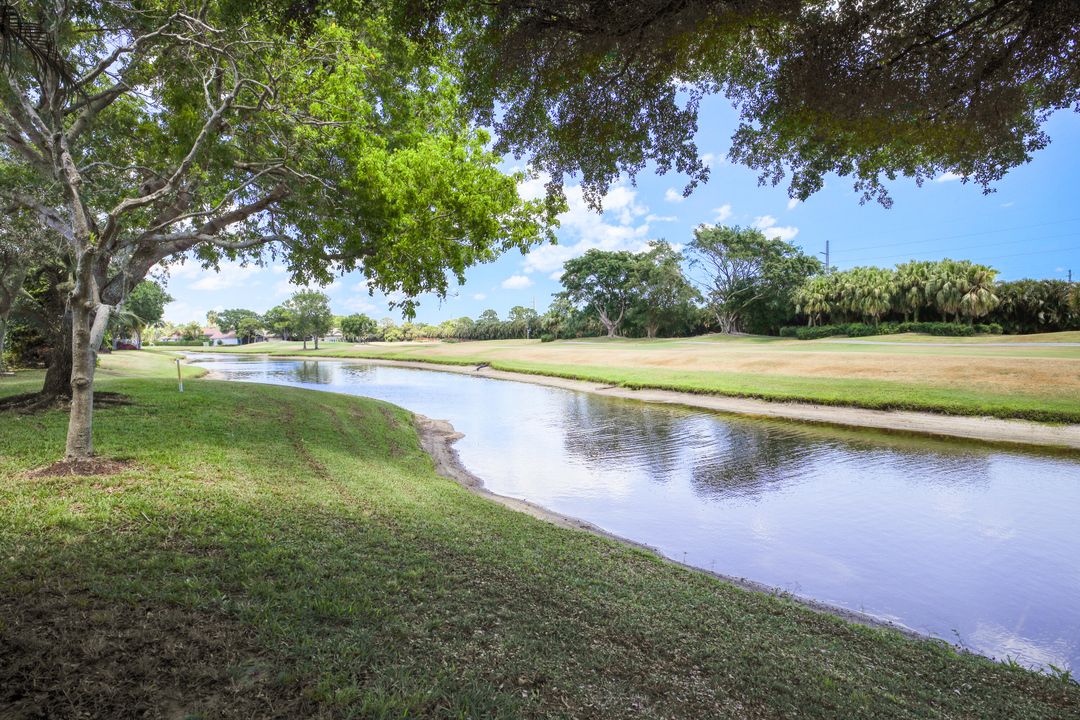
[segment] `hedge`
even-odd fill
[[[960,323],[930,322],[888,322],[877,325],[862,323],[853,323],[804,327],[789,326],[781,328],[780,333],[781,337],[795,337],[801,340],[808,340],[836,336],[859,337],[905,333],[918,333],[939,336],[963,337],[978,334],[1002,334],[1002,328],[998,323],[972,325]]]

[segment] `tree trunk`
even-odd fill
[[[96,366],[97,350],[103,338],[111,308],[107,305],[94,303],[89,299],[72,297],[72,344],[71,403],[65,456],[67,460],[84,460],[93,456],[92,428],[93,400],[93,383]]]
[[[49,353],[48,363],[42,388],[40,392],[41,402],[50,402],[60,399],[69,399],[71,395],[72,355],[72,323],[70,310],[64,310],[60,331],[53,340]]]
[[[5,319],[0,318],[0,373],[3,373],[5,369],[4,360],[4,353],[7,324]]]
[[[721,312],[723,313],[716,313],[717,319],[721,333],[726,334],[733,334],[737,331],[738,323],[738,317],[733,313]]]
[[[303,350],[307,351],[307,336],[305,335],[303,339]]]
[[[314,350],[318,351],[319,347],[319,338],[318,334],[314,334]]]
[[[647,338],[654,339],[658,330],[658,325],[654,324],[647,324],[646,326]]]

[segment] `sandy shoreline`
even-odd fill
[[[815,424],[859,428],[1015,445],[1080,451],[1080,425],[1051,425],[1032,421],[973,416],[949,415],[926,412],[877,410],[807,403],[771,401],[655,389],[636,389],[557,377],[464,366],[425,362],[382,359],[303,356],[272,356],[281,359],[343,361],[412,368],[529,383],[618,398],[674,405],[752,417],[791,420]]]

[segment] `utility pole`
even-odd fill
[[[526,340],[531,339],[531,316],[526,316]],[[535,296],[533,296],[532,305],[533,311],[535,315]]]
[[[1072,268],[1068,269],[1068,281],[1071,285],[1072,281],[1072,271],[1071,269]]]
[[[830,266],[830,245],[829,240],[826,240],[825,247],[825,251],[817,253],[820,255],[823,255],[825,259],[825,272],[828,273]]]

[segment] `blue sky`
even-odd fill
[[[1068,268],[1080,275],[1080,114],[1059,111],[1046,125],[1052,144],[998,184],[996,193],[984,195],[979,187],[945,175],[920,187],[903,178],[889,186],[895,204],[888,210],[873,202],[861,205],[849,179],[830,176],[824,189],[803,203],[788,201],[786,186],[758,187],[755,173],[724,159],[737,116],[723,98],[711,98],[702,105],[698,137],[699,151],[711,167],[711,180],[685,199],[680,196],[686,178],[675,173],[662,176],[647,172],[638,176],[636,184],[622,183],[607,196],[603,216],[589,211],[572,180],[567,192],[571,210],[562,217],[558,245],[536,248],[526,256],[515,253],[469,271],[466,283],[445,299],[423,297],[416,320],[433,323],[464,315],[475,317],[489,307],[504,317],[513,305],[534,305],[542,313],[560,287],[556,279],[563,262],[592,248],[640,250],[650,239],[663,238],[676,245],[688,243],[697,224],[718,222],[757,226],[814,253],[822,251],[829,240],[833,265],[842,268],[867,264],[888,266],[911,259],[959,258],[986,263],[1000,270],[1000,278],[1064,278]],[[219,273],[190,262],[171,270],[167,290],[176,300],[166,307],[165,319],[173,322],[204,321],[207,310],[242,307],[261,312],[283,301],[294,291],[282,266],[261,267],[226,264]],[[362,277],[350,273],[325,288],[335,314],[364,313],[401,320],[382,295],[369,296]],[[536,183],[524,192],[539,191]]]

